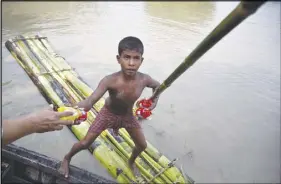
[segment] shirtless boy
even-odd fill
[[[147,145],[143,132],[139,123],[133,114],[133,107],[135,102],[141,95],[145,87],[153,88],[153,93],[160,84],[160,83],[149,76],[149,75],[138,72],[138,70],[142,63],[144,57],[142,57],[144,50],[141,40],[135,37],[125,37],[119,42],[117,60],[121,67],[121,70],[115,73],[106,76],[101,80],[93,93],[87,98],[77,104],[78,107],[83,108],[87,111],[91,109],[96,102],[108,91],[110,96],[105,100],[105,104],[90,127],[85,137],[81,141],[74,144],[69,153],[66,154],[62,163],[60,170],[66,177],[68,177],[69,171],[69,164],[72,157],[81,150],[86,149],[91,145],[100,134],[103,131],[108,128],[112,128],[117,133],[119,128],[125,128],[134,142],[135,146],[129,159],[128,164],[135,175],[140,174],[135,164],[135,160],[140,153],[146,149]],[[154,109],[158,101],[158,97],[152,99],[153,103],[150,109]]]

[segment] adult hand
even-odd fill
[[[3,145],[5,145],[10,143],[20,138],[33,133],[40,133],[58,130],[61,130],[63,127],[63,125],[72,125],[74,121],[68,120],[62,120],[60,119],[61,117],[70,116],[74,113],[66,111],[62,112],[58,112],[54,111],[50,106],[50,108],[32,113],[26,116],[20,117],[13,120],[4,120],[2,124],[3,129],[2,140]]]
[[[40,133],[51,131],[60,130],[63,128],[63,125],[72,125],[74,122],[70,120],[61,120],[60,118],[67,116],[70,116],[74,113],[69,111],[59,112],[53,111],[52,108],[48,108],[50,109],[47,109],[33,113],[28,116],[28,118],[32,125],[33,132]]]

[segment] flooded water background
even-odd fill
[[[231,32],[201,58],[185,73],[172,84],[161,96],[152,120],[143,124],[147,140],[170,159],[180,157],[179,166],[183,165],[184,170],[198,183],[203,182],[280,182],[280,2],[267,2],[259,10]],[[94,89],[103,76],[120,69],[116,59],[118,42],[124,37],[130,35],[139,37],[144,42],[144,62],[139,71],[149,74],[161,83],[207,35],[239,2],[48,2],[2,2],[2,84],[7,84],[2,86],[2,119],[12,118],[44,108],[47,104],[34,85],[4,46],[5,41],[17,35],[27,33],[34,34],[39,33],[47,37],[58,53],[63,56]],[[33,134],[16,141],[16,144],[61,160],[77,140],[68,129],[64,127],[63,131],[40,134]],[[72,164],[104,176],[110,178],[105,169],[86,150],[73,157]],[[141,97],[148,97],[152,92],[147,88]]]

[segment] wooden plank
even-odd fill
[[[2,159],[12,167],[12,172],[8,178],[4,178],[4,182],[10,180],[21,180],[27,182],[31,182],[50,183],[48,182],[57,183],[65,182],[70,183],[116,183],[116,182],[106,179],[101,176],[91,173],[83,169],[70,165],[70,174],[68,179],[65,179],[58,171],[61,162],[57,160],[30,150],[10,144],[2,148]]]

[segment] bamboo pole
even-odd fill
[[[260,6],[261,6],[267,1],[243,1],[215,28],[199,45],[198,45],[172,73],[157,89],[154,93],[150,99],[153,99],[158,96],[166,89],[181,75],[190,67],[203,55],[219,41],[232,30],[243,21],[252,14],[254,14]]]

